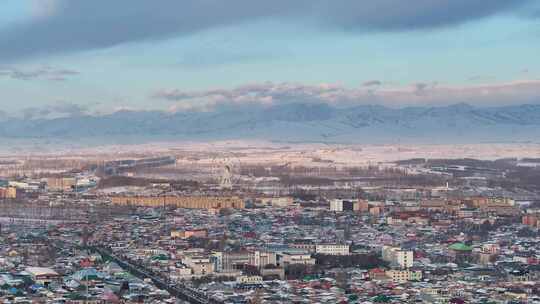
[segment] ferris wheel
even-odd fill
[[[241,167],[239,159],[232,155],[228,155],[221,157],[215,157],[212,162],[212,169],[214,178],[217,182],[219,189],[229,190],[233,189],[235,185],[237,185],[240,180],[241,174]]]

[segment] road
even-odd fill
[[[87,250],[98,253],[105,258],[107,258],[117,263],[121,267],[140,279],[150,279],[159,288],[168,291],[173,296],[179,299],[195,304],[223,304],[223,302],[209,297],[203,292],[195,288],[179,283],[168,281],[161,277],[151,273],[146,269],[138,265],[135,265],[126,259],[116,255],[107,248],[100,246],[90,245],[83,248]],[[66,243],[75,246],[79,246],[78,244],[65,240],[56,240],[61,243]]]
[[[223,302],[210,298],[199,290],[186,285],[167,281],[161,277],[152,274],[140,266],[134,265],[125,259],[117,256],[106,248],[95,246],[88,246],[89,250],[97,252],[104,257],[109,258],[115,262],[121,267],[141,279],[145,279],[149,278],[158,288],[166,290],[172,295],[182,300],[184,300],[190,303],[199,304],[221,304]]]

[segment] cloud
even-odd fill
[[[177,36],[190,34],[203,30],[247,22],[260,18],[270,18],[296,22],[302,22],[322,28],[367,31],[398,31],[440,27],[458,24],[504,12],[513,11],[523,5],[535,2],[531,0],[416,0],[412,1],[394,0],[293,0],[254,1],[250,0],[162,0],[158,1],[136,0],[43,0],[46,5],[36,6],[35,17],[30,20],[0,29],[0,60],[7,62],[35,56],[48,55],[93,49],[105,48],[125,43],[146,40],[164,39]]]
[[[362,84],[365,87],[374,87],[381,86],[382,84],[382,82],[378,80],[370,80],[372,81],[367,81]]]
[[[442,85],[436,82],[417,83],[404,87],[387,88],[374,91],[368,87],[350,88],[335,84],[321,84],[311,85],[296,83],[276,83],[268,82],[244,85],[227,90],[223,89],[215,89],[203,91],[184,91],[175,89],[159,90],[152,95],[153,98],[165,100],[172,102],[171,111],[210,111],[227,107],[252,106],[268,106],[287,103],[325,103],[340,107],[346,107],[358,105],[378,104],[389,106],[399,106],[430,105],[434,106],[447,105],[463,102],[481,106],[494,105],[506,105],[532,103],[540,104],[540,80],[526,80],[503,83],[471,85],[467,86],[452,86]]]
[[[155,98],[176,102],[171,108],[171,111],[191,110],[208,111],[219,107],[236,106],[257,105],[268,106],[277,103],[310,102],[321,102],[323,99],[329,102],[333,100],[333,95],[338,96],[344,96],[344,88],[333,84],[306,85],[294,83],[282,83],[276,84],[269,82],[262,83],[248,84],[229,90],[221,89],[217,89],[205,91],[183,91],[175,89],[158,91],[151,96]]]
[[[22,115],[25,120],[31,120],[37,118],[45,117],[49,115],[50,114],[50,110],[46,108],[30,107],[22,110],[21,111]]]
[[[59,114],[66,114],[69,116],[81,116],[87,114],[90,108],[86,105],[81,105],[79,104],[62,102],[52,106],[50,106],[51,113],[52,112]]]
[[[89,114],[91,111],[90,106],[81,104],[66,102],[62,101],[52,105],[48,105],[41,107],[32,107],[26,108],[21,111],[22,117],[27,120],[45,118],[70,117],[77,117]]]
[[[496,80],[497,77],[490,75],[475,75],[470,77],[466,80],[469,82],[478,82],[483,81],[483,82],[487,81],[491,81]]]
[[[426,91],[434,89],[438,84],[437,82],[426,83],[420,82],[421,83],[417,83],[413,86],[415,86],[415,93],[418,97],[419,96],[426,94]]]
[[[69,77],[74,76],[79,74],[79,72],[74,70],[64,69],[59,69],[47,66],[39,68],[31,69],[22,69],[10,67],[0,67],[0,76],[8,77],[13,79],[24,80],[31,80],[38,79],[42,80],[59,81],[65,81]]]

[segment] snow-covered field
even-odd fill
[[[415,158],[472,158],[486,160],[515,157],[516,158],[540,158],[540,144],[518,143],[415,145],[410,144],[396,145],[373,145],[289,144],[261,141],[216,141],[212,142],[165,142],[148,144],[95,146],[90,148],[59,148],[49,147],[40,151],[28,151],[17,153],[4,152],[4,158],[38,157],[43,156],[64,158],[72,158],[76,156],[87,159],[119,159],[143,157],[162,155],[173,155],[177,157],[179,165],[195,165],[208,166],[214,163],[224,161],[238,162],[242,164],[288,164],[294,166],[353,166],[375,164]]]

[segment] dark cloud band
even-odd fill
[[[287,19],[293,21],[302,20],[328,28],[339,28],[351,30],[395,31],[446,26],[460,23],[515,9],[534,0],[423,0],[406,1],[402,0],[282,0],[264,1],[242,0],[162,0],[158,1],[136,0],[56,0],[54,10],[29,22],[16,25],[0,30],[0,61],[6,62],[34,56],[45,55],[108,47],[128,42],[165,38],[193,33],[201,30],[244,22],[263,17]]]

